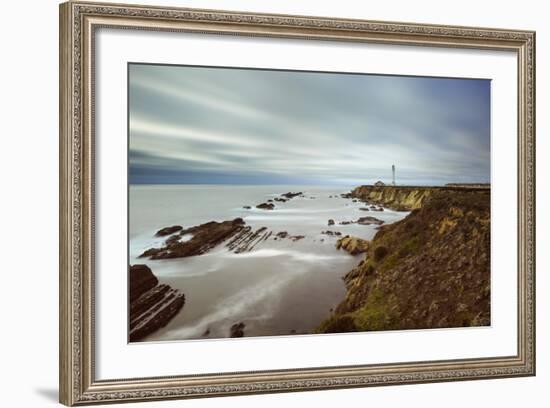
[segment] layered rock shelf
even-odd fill
[[[164,326],[181,310],[185,303],[185,295],[165,284],[159,284],[158,279],[154,275],[149,267],[141,264],[142,265],[132,265],[129,269],[129,284],[130,288],[129,293],[130,302],[129,309],[129,333],[130,341],[139,341]]]
[[[219,244],[245,229],[245,223],[240,217],[230,221],[218,222],[213,221],[189,228],[180,230],[180,232],[171,236],[165,241],[165,245],[160,248],[152,248],[145,251],[140,257],[154,259],[165,259],[186,257],[204,254]],[[189,240],[183,240],[184,235],[192,235]]]

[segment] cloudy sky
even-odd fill
[[[391,164],[397,165],[397,184],[440,185],[449,182],[490,182],[490,80],[475,80],[258,70],[131,64],[129,70],[129,183],[234,184],[297,184],[352,185],[391,181]]]

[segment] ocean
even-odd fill
[[[186,302],[181,312],[164,327],[147,337],[146,341],[166,341],[228,337],[231,325],[241,322],[245,324],[245,336],[269,336],[311,333],[344,298],[346,291],[342,277],[360,262],[364,255],[351,256],[347,251],[335,249],[336,238],[321,233],[328,230],[371,240],[376,232],[376,225],[338,225],[342,221],[351,221],[369,215],[389,223],[403,219],[409,212],[397,212],[387,209],[381,212],[369,212],[360,210],[365,204],[340,197],[341,193],[349,192],[351,187],[292,186],[178,185],[131,185],[129,191],[129,264],[147,264],[162,283],[166,283],[185,294]],[[302,240],[267,240],[250,252],[234,254],[222,244],[203,255],[167,260],[151,260],[137,257],[147,249],[160,246],[165,239],[154,237],[156,231],[166,226],[180,225],[185,228],[211,221],[225,221],[240,217],[253,228],[266,227],[275,234],[284,231],[292,235],[304,235]],[[275,210],[255,209],[256,205],[285,193],[303,191],[304,197],[296,197],[284,203],[275,202]],[[333,219],[337,224],[328,227],[328,219]]]

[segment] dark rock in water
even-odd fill
[[[333,219],[329,219],[328,221],[328,225],[330,226],[335,224],[335,221]]]
[[[300,240],[305,238],[306,237],[302,235],[298,235],[296,236],[291,236],[290,239],[295,242],[296,241]]]
[[[275,207],[276,206],[272,203],[262,203],[256,206],[256,208],[260,209],[269,210],[273,210]]]
[[[383,221],[371,216],[365,216],[367,217],[362,217],[357,220],[357,223],[361,225],[372,225],[370,224],[380,225],[384,223],[384,221]]]
[[[303,192],[298,192],[294,193],[292,192],[288,192],[281,195],[281,196],[288,199],[291,199],[298,196],[302,196],[303,194]]]
[[[274,201],[280,202],[284,202],[283,203],[288,201],[288,199],[283,199],[285,198],[276,197],[278,198],[274,198]]]
[[[251,209],[251,206],[245,205],[247,206],[243,206],[244,209]]]
[[[331,236],[340,236],[342,235],[341,232],[336,231],[326,230],[327,231],[322,231],[321,234],[323,234]]]
[[[357,202],[358,200],[357,199],[353,199],[352,202]]]
[[[152,248],[145,251],[140,257],[144,257],[152,259],[165,259],[186,257],[204,254],[222,242],[232,237],[243,229],[245,224],[242,218],[237,218],[231,221],[217,222],[212,221],[180,231],[179,235],[193,234],[192,238],[186,241],[181,242],[172,240],[166,241],[164,246],[160,248]]]
[[[175,226],[166,227],[156,232],[155,236],[160,237],[170,235],[183,229],[183,227],[178,225],[173,225]]]
[[[141,264],[130,266],[130,277],[129,281],[130,285],[130,303],[136,300],[142,295],[154,287],[158,284],[158,280],[153,274],[150,268],[147,265]]]
[[[275,235],[280,238],[286,238],[288,236],[288,232],[284,231],[280,232]]]
[[[349,225],[355,223],[354,221],[342,221],[338,224],[343,225]]]
[[[242,322],[234,324],[233,324],[230,329],[230,333],[229,337],[234,338],[242,337],[244,336],[244,332],[245,324]]]
[[[350,198],[353,198],[353,196],[351,192],[347,193],[343,193],[339,195],[341,196],[339,197],[348,199]]]
[[[360,209],[359,207],[359,210],[366,211],[370,211],[369,208],[365,207],[361,207]]]
[[[230,250],[237,254],[245,252],[249,252],[253,250],[256,246],[262,242],[267,240],[272,235],[272,231],[268,231],[266,227],[262,227],[254,231],[250,226],[246,226],[233,236],[226,245]]]
[[[158,284],[158,280],[153,274],[150,268],[145,265],[132,265],[129,270],[130,296],[130,314],[129,335],[130,341],[138,341],[166,325],[181,309],[185,303],[185,295],[165,284]]]
[[[268,199],[267,202],[271,202],[270,203],[274,201],[272,199]]]

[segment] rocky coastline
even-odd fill
[[[346,296],[329,317],[321,323],[316,332],[321,333],[405,329],[418,329],[490,325],[490,188],[410,188],[362,186],[353,190],[349,195],[370,203],[374,202],[397,209],[413,210],[405,219],[392,224],[381,226],[372,241],[360,244],[365,254],[359,265],[346,274],[344,278],[347,290]],[[351,237],[340,239],[338,246],[350,251],[357,251],[359,244]]]

